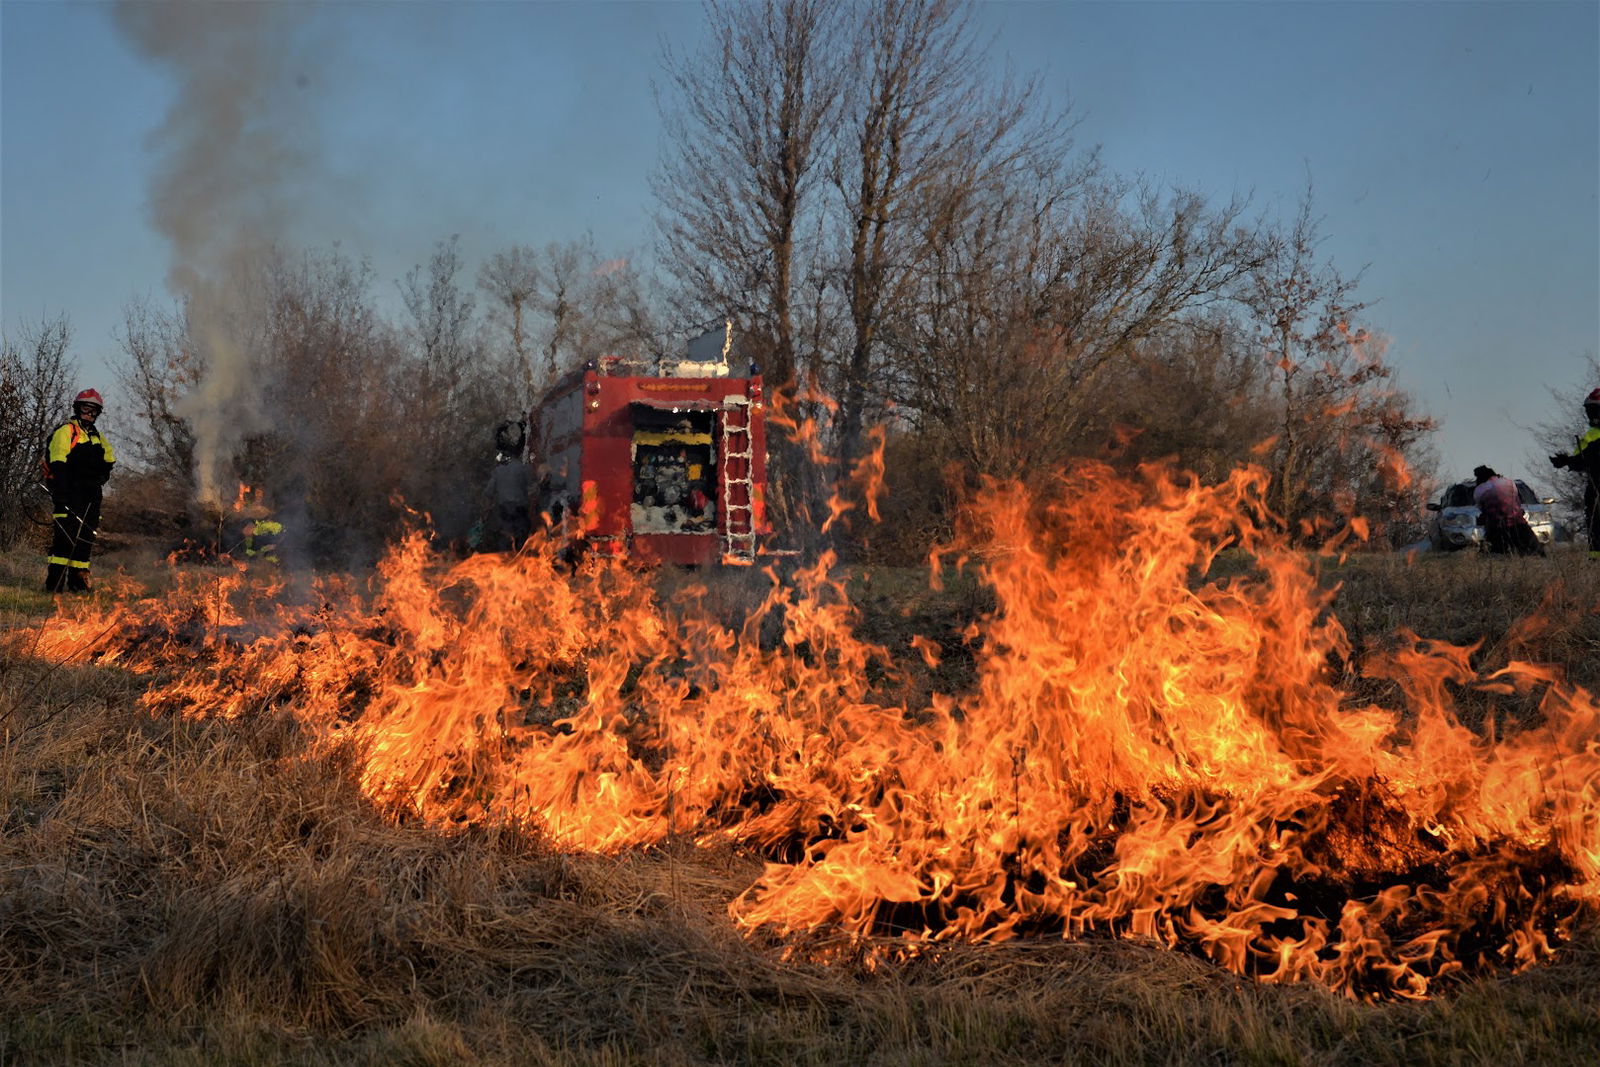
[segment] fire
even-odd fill
[[[1305,559],[1251,517],[1264,514],[1264,475],[1246,470],[1211,488],[1154,468],[1131,482],[1093,464],[1074,469],[1047,495],[996,485],[979,499],[955,554],[971,559],[996,606],[963,634],[919,635],[914,652],[932,664],[965,642],[976,667],[972,688],[906,706],[894,656],[857,635],[857,614],[826,556],[785,583],[770,573],[764,602],[737,624],[721,618],[703,587],[662,604],[645,574],[599,560],[570,573],[539,545],[515,556],[439,560],[417,533],[393,548],[366,593],[326,578],[299,607],[249,574],[185,579],[172,595],[126,603],[112,630],[69,607],[37,636],[47,655],[76,649],[159,675],[143,699],[154,714],[294,716],[317,747],[350,752],[369,796],[445,827],[491,823],[537,827],[560,849],[618,850],[682,835],[763,850],[770,862],[730,911],[741,928],[788,937],[796,952],[866,945],[877,951],[927,951],[943,941],[1095,936],[1153,938],[1267,982],[1316,982],[1355,996],[1422,996],[1453,975],[1526,967],[1550,956],[1595,902],[1600,873],[1600,712],[1593,697],[1544,666],[1515,662],[1486,678],[1471,667],[1471,651],[1401,635],[1390,652],[1357,657]],[[1494,737],[1463,725],[1452,695],[1467,686],[1540,698],[1535,724]],[[1340,670],[1352,661],[1402,695],[1392,708],[1355,699]],[[1250,572],[1222,581],[1203,577],[1228,544],[1253,560]]]

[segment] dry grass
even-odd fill
[[[612,857],[554,854],[534,836],[510,831],[443,833],[388,817],[360,796],[339,753],[309,758],[290,723],[268,717],[222,723],[151,717],[137,707],[142,680],[113,669],[41,661],[22,641],[0,655],[0,1004],[0,1063],[211,1064],[700,1064],[1260,1063],[1264,1064],[1591,1063],[1600,1060],[1600,939],[1589,933],[1551,965],[1514,977],[1476,981],[1428,1003],[1356,1004],[1315,989],[1260,986],[1156,945],[1106,940],[956,948],[887,968],[848,958],[826,965],[784,961],[780,946],[738,936],[723,909],[760,868],[757,857],[674,845]],[[1577,682],[1593,686],[1600,638],[1600,566],[1566,552],[1547,561],[1363,558],[1326,570],[1356,644],[1386,641],[1398,626],[1435,638],[1482,641],[1483,663],[1534,657],[1567,664]],[[881,571],[863,583],[875,638],[894,648],[910,628],[981,607],[970,586],[937,597],[913,591],[909,576]],[[20,558],[0,561],[0,624],[14,628],[49,605],[31,592],[38,568]],[[1542,628],[1516,625],[1552,588]],[[739,589],[713,590],[734,611]]]
[[[1363,655],[1391,647],[1408,635],[1475,648],[1471,663],[1481,672],[1493,672],[1513,660],[1558,665],[1570,682],[1600,693],[1600,561],[1590,560],[1583,549],[1564,544],[1546,558],[1506,558],[1474,553],[1357,556],[1341,564],[1326,560],[1321,573],[1325,583],[1339,590],[1333,609],[1348,632],[1357,655],[1350,667],[1353,676]],[[1463,721],[1527,720],[1538,712],[1531,702],[1471,691],[1458,694]],[[1377,697],[1391,694],[1390,688],[1351,677],[1350,688],[1358,694]]]

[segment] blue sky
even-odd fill
[[[1328,255],[1347,275],[1362,271],[1368,323],[1391,338],[1389,358],[1401,383],[1443,426],[1437,442],[1449,477],[1484,462],[1549,484],[1528,428],[1556,414],[1550,389],[1587,390],[1584,362],[1600,348],[1600,3],[1285,2],[985,3],[977,10],[998,60],[1041,75],[1052,99],[1074,105],[1080,143],[1099,144],[1111,168],[1226,199],[1238,191],[1264,212],[1290,216],[1310,175]],[[692,51],[699,33],[699,6],[686,2],[371,2],[310,8],[286,93],[305,143],[300,172],[288,176],[282,240],[344,249],[371,259],[384,293],[440,239],[459,233],[469,261],[511,244],[573,239],[589,232],[607,255],[643,250],[649,244],[649,174],[660,154],[653,90],[661,42]],[[6,328],[64,311],[72,319],[84,382],[108,390],[122,308],[137,295],[165,299],[169,246],[149,220],[156,131],[173,99],[174,79],[124,41],[104,3],[0,0],[0,319]]]

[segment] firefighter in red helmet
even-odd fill
[[[1580,472],[1585,474],[1583,510],[1589,541],[1589,554],[1592,559],[1600,559],[1600,388],[1596,388],[1586,396],[1583,405],[1588,424],[1587,431],[1576,438],[1576,445],[1572,452],[1553,455],[1549,457],[1553,466]]]
[[[53,535],[48,557],[46,591],[88,592],[90,559],[101,510],[102,488],[116,463],[112,447],[95,425],[104,405],[100,393],[88,388],[74,398],[72,416],[51,433],[46,448],[46,483],[53,501]]]

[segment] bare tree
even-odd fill
[[[964,4],[947,0],[900,0],[856,7],[803,0],[771,0],[756,4],[708,3],[712,53],[686,61],[667,57],[676,96],[666,116],[674,154],[657,178],[663,259],[689,297],[680,304],[690,313],[735,315],[767,375],[781,385],[776,400],[797,421],[817,420],[842,473],[856,454],[869,413],[881,419],[888,380],[900,376],[878,347],[916,285],[929,252],[930,230],[955,230],[978,189],[1012,167],[1033,166],[1065,148],[1060,123],[1031,121],[1038,112],[1031,88],[988,83]],[[790,522],[815,510],[821,481],[801,473],[809,458],[775,440],[773,514]],[[820,390],[832,395],[836,405],[810,401]]]
[[[585,359],[595,352],[606,351],[638,355],[663,353],[677,341],[669,342],[664,333],[657,307],[656,294],[650,282],[627,256],[604,258],[593,255],[591,246],[591,263],[583,293],[590,310],[586,317],[587,329],[580,334],[579,345]]]
[[[1569,384],[1550,390],[1551,416],[1530,428],[1539,454],[1527,458],[1532,470],[1544,471],[1547,456],[1572,452],[1575,440],[1586,429],[1581,402],[1600,382],[1600,360],[1592,351],[1581,357],[1581,369]],[[1551,482],[1557,486],[1563,517],[1569,528],[1582,528],[1585,518],[1582,505],[1586,475],[1579,471],[1559,471],[1551,469]]]
[[[1412,413],[1410,399],[1393,388],[1381,340],[1357,324],[1357,316],[1368,306],[1354,296],[1357,282],[1318,258],[1319,229],[1308,187],[1294,222],[1287,229],[1267,234],[1262,253],[1248,274],[1241,300],[1256,329],[1278,391],[1276,436],[1268,453],[1274,507],[1295,535],[1314,537],[1330,522],[1363,508],[1363,501],[1413,491],[1407,456],[1434,428],[1433,420]]]
[[[477,333],[472,300],[459,286],[460,263],[452,242],[442,242],[428,264],[411,272],[401,289],[410,317],[403,330],[381,320],[374,306],[371,267],[336,250],[293,254],[270,248],[239,281],[235,307],[249,311],[230,327],[231,336],[249,339],[250,422],[220,475],[259,490],[290,532],[291,545],[322,561],[370,559],[395,532],[405,506],[441,514],[459,526],[476,481],[472,453],[481,451],[504,387],[502,369],[489,364]],[[128,436],[133,453],[172,480],[189,485],[194,435],[182,416],[185,403],[206,373],[183,308],[168,313],[138,303],[128,308],[123,339],[128,358],[121,377],[138,410],[138,429]]]
[[[986,55],[970,22],[971,6],[963,0],[886,0],[856,8],[850,67],[860,74],[847,84],[843,100],[843,131],[830,166],[843,240],[841,276],[849,325],[848,346],[829,383],[839,398],[837,450],[846,462],[858,453],[869,404],[885,398],[873,385],[885,377],[879,356],[880,334],[904,314],[927,264],[936,257],[939,240],[976,224],[974,216],[992,204],[993,185],[1006,186],[1019,173],[1062,175],[1068,147],[1066,112],[1050,117],[1033,84],[990,80]]]
[[[481,266],[478,277],[479,287],[491,297],[495,311],[505,319],[511,340],[515,363],[516,379],[525,396],[533,396],[537,386],[528,345],[528,317],[542,285],[543,276],[536,251],[527,245],[515,245],[493,255]]]
[[[479,285],[493,298],[495,310],[511,327],[517,383],[522,397],[532,398],[569,367],[610,352],[641,359],[658,351],[663,343],[650,289],[629,255],[606,257],[598,252],[590,237],[578,240],[550,243],[540,250],[520,245],[492,256],[479,275]]]
[[[371,268],[337,250],[294,253],[269,248],[238,281],[230,337],[248,339],[249,380],[239,392],[252,398],[249,424],[220,474],[262,491],[315,559],[346,561],[369,559],[398,529],[406,509],[427,513],[441,537],[455,538],[469,529],[493,452],[493,429],[502,418],[523,411],[529,397],[506,386],[519,378],[516,354],[489,344],[455,239],[447,239],[398,283],[404,312],[398,323],[385,320],[376,309]],[[626,260],[600,261],[587,242],[502,257],[496,266],[528,268],[534,284],[523,285],[511,272],[485,271],[480,282],[515,283],[524,314],[521,341],[528,356],[553,335],[561,355],[653,330],[646,288]],[[121,377],[139,415],[129,443],[133,453],[183,486],[192,484],[195,437],[183,407],[207,372],[203,347],[194,344],[186,307],[168,313],[137,303],[128,308],[123,339],[128,358]]]
[[[72,364],[67,354],[73,330],[65,314],[35,323],[22,325],[14,336],[0,337],[0,547],[10,547],[35,530],[29,519],[39,513],[48,522],[48,508],[33,505],[48,502],[38,487],[43,446],[50,431],[66,417],[70,395]]]
[[[155,307],[147,300],[136,300],[126,305],[119,338],[127,360],[119,370],[118,379],[134,416],[115,445],[167,484],[189,496],[195,489],[195,436],[191,425],[178,412],[181,398],[196,388],[205,369],[189,341],[182,306],[167,310]]]
[[[249,421],[220,469],[226,506],[239,482],[261,493],[289,530],[294,550],[306,549],[318,558],[345,557],[352,545],[377,545],[392,531],[395,492],[404,451],[393,447],[394,377],[406,357],[393,330],[379,321],[372,307],[370,268],[336,251],[293,254],[269,248],[237,282],[234,307],[249,310],[230,326],[231,336],[250,339],[248,362],[234,359],[234,367],[249,367],[249,380],[238,392],[250,395]],[[126,359],[119,378],[136,411],[135,424],[118,441],[151,472],[188,495],[194,484],[194,429],[182,413],[207,372],[201,347],[194,343],[186,305],[167,312],[138,301],[126,308],[122,339]]]
[[[1294,222],[1287,231],[1270,235],[1260,264],[1251,273],[1243,303],[1255,319],[1280,391],[1279,438],[1273,452],[1274,502],[1286,522],[1298,516],[1307,486],[1301,474],[1326,442],[1309,435],[1316,410],[1327,403],[1336,387],[1327,375],[1317,376],[1322,364],[1346,350],[1341,330],[1348,331],[1350,319],[1367,307],[1352,296],[1357,283],[1317,259],[1317,221],[1311,214],[1311,197],[1307,195]]]
[[[408,355],[397,332],[377,316],[372,295],[373,275],[369,265],[334,250],[275,255],[261,267],[266,317],[262,391],[267,412],[266,429],[252,436],[236,465],[241,481],[263,490],[300,545],[317,558],[343,560],[369,554],[392,533],[398,510],[394,502],[412,454],[409,427],[396,396]]]
[[[490,358],[475,316],[475,299],[461,285],[462,266],[455,237],[439,242],[426,265],[409,272],[400,289],[410,318],[406,332],[413,348],[397,379],[398,394],[395,413],[412,444],[402,481],[394,488],[413,506],[427,509],[439,534],[450,539],[464,534],[471,525],[477,492],[493,456],[493,428],[500,419],[520,409],[522,400],[506,405],[504,383],[509,373]]]
[[[546,247],[544,289],[540,296],[540,304],[548,322],[544,345],[545,357],[544,375],[547,381],[556,376],[563,361],[578,350],[572,341],[580,331],[587,309],[578,295],[583,278],[583,247],[575,242],[562,244],[552,243]]]
[[[1231,441],[1206,432],[1149,436],[1142,448],[1171,448],[1221,472],[1272,412],[1275,502],[1291,521],[1378,496],[1373,471],[1399,472],[1432,428],[1393,387],[1378,338],[1351,326],[1353,284],[1315,262],[1309,214],[1289,233],[1262,232],[1239,199],[1216,205],[1195,194],[1104,176],[1094,153],[1073,153],[1066,113],[1054,114],[1031,83],[992,77],[965,0],[888,0],[854,7],[807,0],[710,1],[706,6],[711,45],[703,56],[666,58],[674,95],[663,103],[672,153],[656,177],[663,265],[676,276],[682,314],[732,311],[763,351],[769,371],[792,384],[775,398],[788,416],[804,416],[798,386],[820,384],[838,400],[822,435],[837,461],[854,459],[869,424],[884,423],[903,456],[925,447],[939,459],[919,471],[959,466],[969,484],[982,475],[1030,478],[1105,444],[1117,412],[1132,424],[1151,425],[1115,395],[1117,387],[1250,390],[1230,408]],[[795,477],[778,442],[774,512],[803,515],[813,479]],[[1238,308],[1274,350],[1276,396],[1268,403],[1267,374],[1249,367]],[[1310,443],[1337,438],[1339,460]]]
[[[1100,413],[1090,432],[1108,442],[1107,450],[1118,463],[1131,464],[1168,459],[1211,484],[1226,478],[1233,470],[1255,461],[1254,450],[1275,433],[1272,381],[1247,325],[1226,309],[1212,309],[1184,317],[1157,332],[1108,373],[1096,405]]]
[[[410,331],[419,348],[422,364],[434,378],[429,384],[448,392],[460,379],[471,345],[469,334],[475,309],[475,299],[461,287],[458,277],[462,269],[458,248],[459,236],[438,243],[426,267],[418,265],[409,271],[400,287],[405,306],[411,317]]]
[[[735,315],[744,333],[763,344],[757,355],[775,383],[786,384],[796,376],[796,288],[816,251],[800,247],[805,225],[846,67],[841,29],[844,6],[825,0],[767,0],[754,4],[725,0],[706,0],[707,46],[701,55],[683,56],[668,52],[663,61],[673,96],[662,105],[670,152],[654,179],[661,260],[678,282],[678,311],[685,324]]]
[[[1150,191],[1110,181],[1065,181],[1047,173],[1029,192],[996,196],[951,231],[941,235],[904,336],[894,339],[896,361],[906,376],[901,407],[973,476],[1028,477],[1051,470],[1072,455],[1099,447],[1108,374],[1136,357],[1144,344],[1186,315],[1221,299],[1251,263],[1252,237],[1239,223],[1240,203],[1213,210],[1195,195],[1178,193],[1165,200]]]

